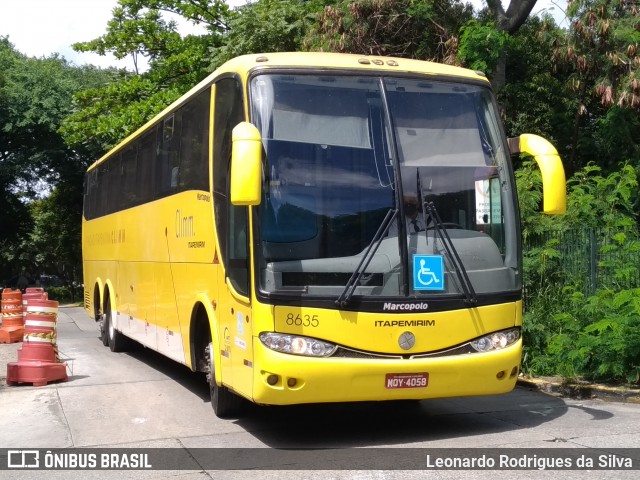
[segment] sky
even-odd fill
[[[74,43],[92,40],[104,34],[107,22],[111,17],[111,12],[117,4],[117,0],[0,0],[0,36],[9,36],[10,41],[18,51],[29,56],[40,57],[58,53],[77,65],[90,64],[103,67],[114,66],[133,69],[133,62],[129,59],[119,61],[111,56],[102,57],[95,54],[74,52],[70,45]],[[556,17],[556,22],[560,23],[564,17],[562,11],[566,6],[566,0],[538,0],[532,13],[538,13],[544,9],[555,8],[551,13]],[[182,34],[192,32],[194,27],[187,22],[182,22],[178,25]],[[482,8],[483,0],[468,0],[477,8]],[[228,0],[227,3],[233,6],[245,3],[245,0]],[[503,4],[508,5],[508,0],[503,0]],[[561,26],[567,27],[566,20]]]

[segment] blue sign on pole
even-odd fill
[[[420,290],[445,291],[444,263],[443,256],[431,255],[413,255],[413,286],[414,290]]]

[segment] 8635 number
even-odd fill
[[[315,327],[319,327],[319,320],[318,315],[307,315],[309,314],[301,315],[299,314],[295,315],[292,313],[288,313],[286,319],[286,324],[290,326]]]

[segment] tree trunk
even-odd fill
[[[497,28],[511,34],[515,33],[526,20],[535,5],[537,0],[510,0],[509,6],[506,13],[500,0],[487,0],[487,5],[495,20]],[[504,87],[506,80],[506,54],[504,49],[500,54],[492,84],[495,91],[498,92]]]

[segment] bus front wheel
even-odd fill
[[[212,353],[212,344],[210,343],[206,348],[206,353],[208,369],[207,376],[209,383],[211,402],[214,412],[219,418],[228,418],[236,416],[241,412],[243,404],[243,399],[238,396],[222,385],[217,385],[215,378],[215,367]]]

